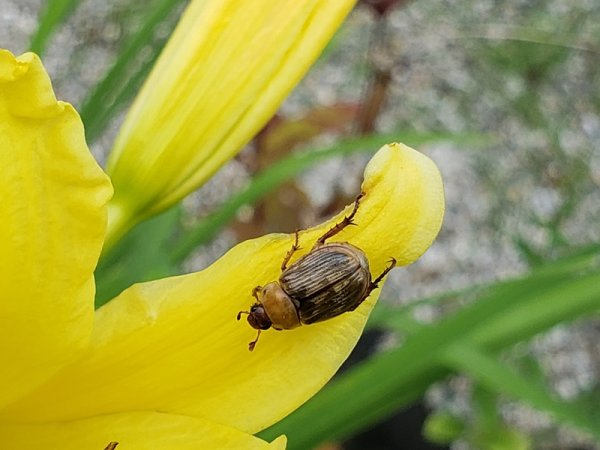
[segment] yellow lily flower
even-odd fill
[[[77,392],[64,385],[60,389],[65,395],[53,405],[46,403],[49,386],[60,380],[67,381],[63,374],[77,363],[95,354],[94,348],[117,322],[107,327],[94,312],[95,287],[93,273],[104,241],[107,219],[107,203],[112,193],[110,181],[98,166],[86,147],[82,123],[71,105],[56,100],[48,77],[37,55],[29,54],[16,58],[8,51],[0,50],[0,169],[3,181],[1,185],[0,260],[0,365],[4,368],[0,372],[0,440],[2,448],[25,450],[56,449],[64,450],[103,449],[111,441],[121,442],[119,449],[196,449],[201,448],[280,449],[285,447],[285,437],[269,444],[231,426],[215,423],[199,415],[195,417],[157,408],[123,410],[115,403],[101,416],[101,404],[92,414],[82,413],[67,417],[63,408]],[[44,405],[59,414],[47,421],[36,412],[37,406],[23,406],[28,402]],[[109,371],[123,379],[133,374],[117,363]],[[129,311],[123,318],[148,320],[147,311]],[[146,355],[138,352],[134,357],[155,358],[153,351]],[[115,396],[127,396],[125,391],[111,390]],[[96,378],[98,386],[105,385],[101,376]],[[88,402],[85,395],[76,401]]]
[[[250,2],[235,0],[208,0],[191,3],[129,112],[109,158],[107,170],[113,182],[115,195],[109,206],[108,247],[134,224],[170,207],[202,184],[218,169],[238,152],[264,125],[321,52],[354,4],[356,0],[254,0]]]
[[[0,51],[0,164],[1,177],[0,268],[0,366],[0,438],[3,448],[26,450],[53,449],[67,450],[102,449],[111,441],[120,442],[118,450],[223,448],[238,449],[285,448],[285,436],[269,444],[252,436],[290,413],[318,391],[332,376],[355,345],[379,293],[378,289],[355,311],[321,323],[282,332],[266,331],[253,354],[246,348],[256,331],[234,317],[252,303],[252,287],[278,279],[281,261],[293,242],[292,235],[270,235],[241,243],[205,271],[136,285],[93,312],[94,282],[93,271],[103,243],[111,184],[88,152],[79,116],[70,105],[56,100],[48,77],[37,56],[28,53],[17,58],[7,51]],[[366,251],[373,274],[380,273],[391,256],[401,265],[410,264],[426,250],[437,234],[443,217],[443,190],[438,170],[429,158],[399,143],[382,147],[366,168],[362,189],[365,194],[355,219],[358,226],[345,229],[334,241],[348,241]],[[299,234],[301,248],[294,260],[309,250],[316,239],[351,210],[351,205],[333,219]]]

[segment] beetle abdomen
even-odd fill
[[[363,301],[371,280],[367,259],[361,250],[347,243],[332,243],[318,247],[300,259],[283,272],[280,278],[280,284],[286,293],[300,304],[299,315],[302,323],[307,324],[329,319],[345,312],[353,310]]]

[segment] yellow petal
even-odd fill
[[[116,450],[196,450],[204,449],[251,450],[258,449],[285,450],[286,439],[283,435],[270,444],[255,437],[231,428],[198,418],[153,412],[134,412],[110,415],[69,422],[42,424],[12,424],[0,423],[0,440],[3,449],[28,450],[103,450],[111,442],[118,442]]]
[[[253,301],[251,293],[254,286],[278,279],[283,258],[294,240],[289,235],[269,235],[240,244],[203,272],[133,286],[98,311],[97,326],[89,355],[60,373],[45,386],[0,413],[0,417],[12,417],[24,420],[61,420],[117,411],[154,409],[203,417],[253,433],[281,419],[317,392],[334,374],[356,343],[378,295],[379,289],[355,311],[327,321],[288,331],[269,330],[263,333],[253,354],[248,351],[247,344],[257,334],[247,323],[234,320],[238,311],[247,310]],[[440,228],[444,205],[441,178],[433,161],[400,143],[381,148],[368,165],[362,187],[365,194],[355,219],[358,226],[349,227],[331,241],[350,241],[368,254],[373,275],[379,274],[393,255],[402,265],[414,261],[428,248]],[[326,223],[301,233],[299,256],[309,251],[316,239],[342,218],[341,214]]]
[[[114,241],[122,231],[139,220],[160,212],[184,197],[204,182],[223,164],[234,156],[260,129],[318,56],[356,0],[255,0],[248,2],[233,0],[195,0],[189,6],[141,92],[128,114],[109,159],[108,170],[115,187],[115,197],[111,203],[109,241]]]
[[[90,154],[85,143],[82,123],[72,106],[56,100],[48,77],[38,57],[30,53],[16,58],[8,51],[0,50],[0,250],[0,396],[0,405],[11,401],[42,381],[75,357],[88,340],[92,330],[94,286],[93,271],[101,248],[106,226],[106,203],[111,192],[110,183]]]

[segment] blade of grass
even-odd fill
[[[489,430],[497,427],[502,423],[497,406],[497,398],[496,391],[488,388],[480,383],[475,383],[472,393],[472,399],[474,414],[480,428]],[[447,351],[446,354],[452,353],[452,349],[457,348],[457,349],[463,344],[461,343]],[[468,341],[464,342],[469,345]]]
[[[29,49],[41,56],[44,52],[50,37],[53,33],[58,25],[60,24],[73,12],[80,2],[80,0],[48,0],[45,5],[38,20],[38,27],[35,33],[31,38]]]
[[[584,51],[592,53],[600,53],[594,44],[595,40],[594,36],[583,36],[579,33],[573,32],[566,32],[560,33],[555,29],[545,30],[538,28],[514,26],[514,25],[489,24],[470,30],[467,38],[476,38],[489,40],[508,41],[514,41],[563,48],[569,50],[573,50]]]
[[[146,9],[148,13],[138,31],[127,40],[114,63],[102,80],[98,83],[85,100],[80,110],[82,119],[86,127],[86,136],[89,143],[97,138],[105,127],[110,119],[114,117],[121,107],[134,96],[145,74],[147,74],[166,42],[166,37],[158,42],[153,42],[158,27],[163,24],[166,18],[181,4],[183,0],[156,0]],[[141,62],[138,57],[142,50],[148,51]]]
[[[446,140],[459,143],[474,142],[481,140],[481,136],[469,135],[459,135],[447,133],[421,133],[401,131],[384,135],[373,135],[345,140],[330,147],[293,154],[281,160],[259,173],[255,177],[247,187],[233,196],[216,211],[205,218],[188,231],[174,244],[171,257],[174,264],[180,264],[197,247],[204,244],[214,237],[229,221],[233,219],[241,206],[254,203],[262,197],[273,190],[281,184],[320,162],[334,156],[350,154],[356,152],[373,152],[381,146],[387,143],[400,140],[414,146],[418,146],[430,142]]]
[[[600,424],[590,419],[590,417],[574,405],[556,399],[543,387],[519,375],[509,367],[467,341],[463,341],[453,345],[444,352],[444,361],[455,371],[465,373],[489,389],[526,402],[537,409],[548,412],[557,420],[573,426],[588,433],[600,442]]]
[[[594,272],[585,275],[575,274],[567,282],[556,285],[553,289],[534,292],[527,296],[527,300],[516,304],[500,313],[485,319],[485,325],[472,329],[470,337],[474,343],[496,351],[527,339],[563,321],[569,321],[583,315],[595,313],[600,310],[600,272],[597,268]]]

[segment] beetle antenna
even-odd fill
[[[260,336],[261,331],[259,328],[256,339],[254,341],[250,342],[248,348],[249,346],[249,350],[251,353],[254,349],[256,344],[257,343]]]
[[[251,312],[247,311],[240,311],[239,313],[238,311],[237,318],[238,322],[241,318],[241,315],[244,314],[251,315]]]

